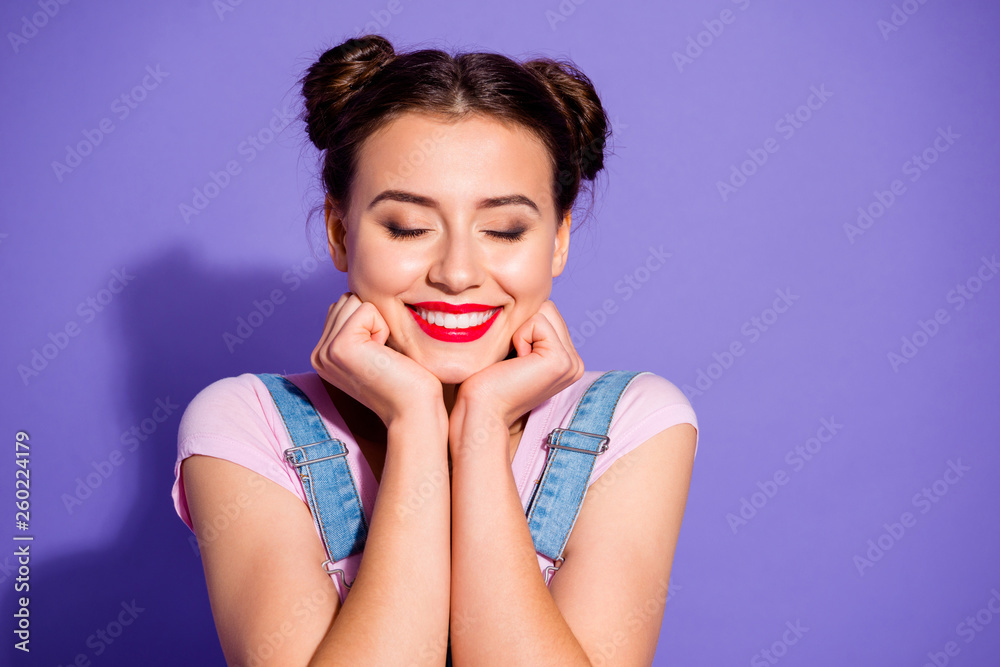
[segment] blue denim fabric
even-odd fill
[[[563,552],[582,505],[597,456],[607,450],[610,440],[607,435],[618,401],[628,385],[640,372],[608,371],[596,379],[579,400],[570,423],[566,429],[556,428],[548,435],[547,444],[549,450],[544,471],[535,489],[526,515],[536,551],[554,561],[556,569],[561,565]]]
[[[294,446],[284,451],[286,460],[294,467],[302,483],[310,510],[321,535],[329,560],[322,565],[330,573],[328,566],[333,563],[363,550],[368,532],[368,526],[360,497],[346,460],[347,448],[343,442],[330,436],[318,414],[303,392],[294,384],[280,375],[257,374],[270,391]],[[345,587],[350,587],[340,572]]]
[[[596,457],[608,449],[609,439],[607,435],[618,401],[631,381],[641,373],[617,370],[604,373],[591,384],[578,402],[568,428],[554,428],[547,438],[548,454],[544,471],[533,492],[526,515],[536,551],[555,562],[546,575],[552,574],[563,564],[562,554],[582,506]],[[347,448],[340,440],[332,439],[312,405],[299,388],[280,375],[258,374],[269,390],[295,446],[285,451],[286,459],[295,466],[304,487],[311,512],[323,538],[329,559],[322,565],[329,572],[328,565],[363,549],[368,529],[358,492],[345,459]],[[450,631],[445,665],[452,666]]]

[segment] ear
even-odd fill
[[[339,209],[327,195],[324,211],[329,251],[337,269],[343,272],[347,272],[346,230]]]
[[[556,235],[552,267],[552,276],[556,277],[560,275],[565,267],[567,260],[570,239],[569,235],[571,224],[571,211],[567,211],[557,231]]]

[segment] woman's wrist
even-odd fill
[[[453,459],[480,453],[486,448],[493,449],[503,447],[505,452],[509,445],[510,433],[504,417],[487,404],[468,402],[459,397],[452,411],[449,423],[449,446]]]
[[[442,440],[447,438],[449,431],[449,419],[443,401],[437,403],[433,402],[421,404],[414,403],[403,411],[389,418],[386,424],[387,432],[397,431],[406,432],[417,432],[432,436],[440,436]]]

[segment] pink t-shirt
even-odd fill
[[[172,497],[178,516],[193,530],[180,474],[181,460],[194,454],[207,455],[231,461],[250,469],[280,485],[306,503],[303,487],[293,467],[284,460],[283,451],[293,445],[267,388],[255,374],[246,374],[220,379],[201,390],[186,407],[179,425],[178,448]],[[618,459],[664,429],[680,423],[689,423],[697,428],[696,416],[686,396],[671,382],[651,372],[645,372],[633,379],[619,400],[609,431],[609,448],[597,457],[588,485],[593,484]],[[548,450],[544,445],[549,432],[556,427],[567,428],[577,401],[602,371],[587,371],[577,382],[542,403],[531,411],[512,463],[512,470],[523,508],[527,509],[535,484],[542,474]],[[348,445],[346,460],[359,491],[365,516],[370,525],[378,486],[370,467],[333,404],[319,376],[312,372],[284,376],[302,390],[317,410],[330,435]],[[363,551],[336,562],[330,570],[342,569],[349,584],[355,579]],[[549,583],[552,573],[546,570],[554,561],[536,553],[540,568]],[[332,577],[342,602],[348,593],[334,572]]]

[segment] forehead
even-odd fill
[[[554,204],[551,197],[552,173],[551,159],[545,146],[537,136],[526,128],[482,115],[474,115],[458,120],[446,120],[436,116],[410,112],[395,119],[365,140],[359,151],[353,197],[365,197],[362,206],[381,190],[388,188],[411,190],[457,207],[484,197],[517,193],[526,195],[543,207],[551,208]]]

